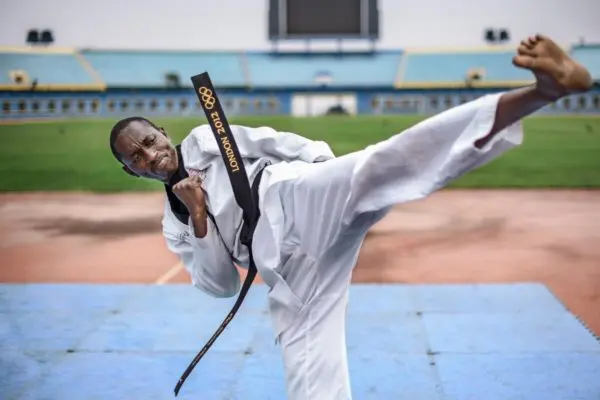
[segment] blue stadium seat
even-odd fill
[[[463,82],[470,69],[480,69],[484,71],[483,81],[525,81],[533,79],[530,72],[516,68],[512,64],[512,58],[516,53],[512,51],[468,52],[411,53],[406,53],[405,68],[402,75],[404,83],[411,83],[428,82],[433,83],[440,82]]]
[[[129,51],[91,51],[83,51],[82,54],[100,75],[109,87],[116,87],[165,86],[165,75],[172,72],[179,74],[181,85],[185,87],[191,86],[190,77],[205,71],[209,72],[215,86],[223,85],[230,86],[245,86],[245,81],[241,57],[238,52],[191,52]]]
[[[37,79],[39,84],[94,84],[95,82],[92,76],[91,77],[74,55],[66,53],[62,54],[7,52],[0,52],[0,84],[14,84],[10,76],[10,72],[16,70],[25,70],[31,80]]]
[[[348,86],[383,87],[392,87],[396,76],[401,55],[401,51],[390,51],[370,54],[281,54],[249,53],[245,56],[252,85],[260,87],[316,87],[325,82],[332,87]]]
[[[596,80],[600,79],[600,45],[585,45],[583,46],[577,46],[573,48],[571,53],[574,59],[586,66],[589,70],[592,75]]]

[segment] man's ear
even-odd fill
[[[127,167],[128,166],[123,165],[122,168],[126,173],[130,175],[135,177],[139,177],[139,175],[134,172]]]

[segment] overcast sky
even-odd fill
[[[0,0],[0,45],[23,45],[28,28],[50,28],[55,32],[56,45],[101,48],[217,49],[269,49],[270,45],[267,36],[267,0],[172,0],[166,1],[134,0]],[[463,0],[459,1],[437,0],[380,0],[381,39],[378,48],[397,48],[417,46],[467,46],[483,44],[483,32],[486,26],[505,27],[511,31],[513,45],[524,36],[540,31],[553,37],[563,44],[578,42],[583,37],[588,42],[600,42],[600,0]]]

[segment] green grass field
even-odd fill
[[[47,191],[70,190],[103,192],[141,190],[161,190],[160,184],[130,177],[122,172],[108,149],[108,133],[114,121],[110,120],[35,123],[12,125],[0,125],[0,191]],[[522,147],[512,151],[490,164],[454,182],[450,187],[487,188],[513,187],[520,188],[533,187],[593,188],[600,187],[600,118],[586,117],[531,117],[525,121],[525,141]],[[253,117],[233,119],[229,122],[251,126],[268,125],[276,129],[298,133],[307,137],[327,141],[338,156],[386,138],[418,122],[421,117],[330,117],[301,119],[285,117]],[[199,117],[190,119],[174,119],[156,120],[167,130],[177,143],[196,125],[203,120]]]

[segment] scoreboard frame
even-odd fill
[[[319,27],[304,27],[305,31],[309,30],[317,33],[306,33],[290,32],[288,25],[288,14],[289,4],[293,2],[295,7],[299,7],[303,0],[269,0],[268,19],[268,38],[272,41],[299,40],[324,39],[367,39],[372,41],[379,39],[379,13],[377,0],[358,0],[359,12],[359,25],[354,32],[322,33],[318,33]],[[357,0],[345,0],[355,4]],[[324,3],[328,0],[323,0],[320,2]],[[339,17],[343,17],[342,12]]]

